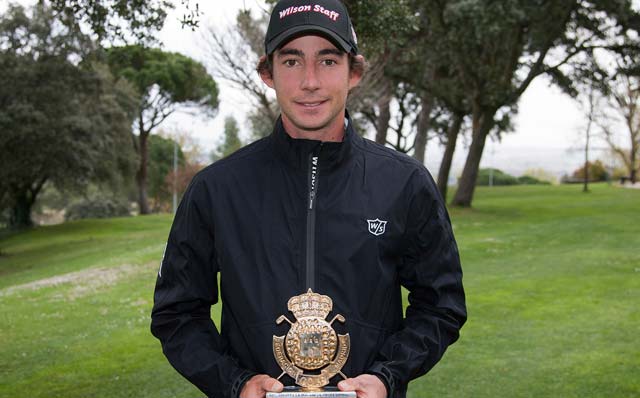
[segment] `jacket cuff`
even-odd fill
[[[249,379],[257,374],[257,373],[247,370],[243,370],[233,381],[230,393],[230,398],[239,398],[242,389],[246,383]]]
[[[386,368],[384,364],[380,362],[373,365],[366,373],[371,374],[378,377],[382,381],[386,388],[387,392],[387,398],[393,397],[395,389],[395,380],[388,368]]]

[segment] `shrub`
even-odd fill
[[[480,169],[477,180],[477,185],[482,186],[488,186],[490,183],[492,177],[492,185],[517,185],[518,181],[516,177],[507,174],[500,170],[487,168],[488,169]],[[491,176],[492,170],[493,172],[493,176]]]
[[[127,203],[109,198],[92,198],[90,199],[86,199],[73,203],[68,207],[64,218],[68,221],[89,218],[106,218],[115,217],[130,216],[130,212]]]
[[[531,168],[524,171],[523,175],[526,176],[532,177],[540,181],[544,182],[548,182],[551,184],[555,184],[559,182],[559,177],[553,173],[549,171],[542,168]]]
[[[599,159],[594,162],[587,162],[589,174],[589,181],[595,182],[600,181],[606,181],[609,179],[609,175],[604,165]],[[576,180],[584,181],[585,177],[585,169],[584,164],[583,166],[574,171],[572,177]]]
[[[518,184],[527,185],[550,185],[550,181],[543,181],[534,177],[528,175],[524,175],[522,176],[517,178]]]

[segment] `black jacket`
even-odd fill
[[[467,317],[459,258],[447,211],[425,166],[404,155],[359,137],[348,124],[343,142],[336,143],[291,139],[279,120],[272,135],[250,145],[198,173],[185,194],[174,220],[156,284],[151,330],[161,341],[164,352],[173,367],[210,397],[236,398],[246,379],[259,372],[276,377],[281,373],[272,353],[272,335],[285,335],[289,324],[275,325],[280,314],[294,319],[287,309],[287,299],[312,289],[333,299],[333,313],[345,316],[346,324],[333,323],[338,333],[350,333],[351,353],[343,371],[350,378],[366,372],[381,377],[393,397],[404,397],[408,382],[430,370],[457,336]],[[218,272],[222,309],[220,333],[210,318],[210,306],[218,301]],[[404,319],[401,286],[408,290],[408,305]],[[285,385],[294,383],[286,375],[282,380]]]

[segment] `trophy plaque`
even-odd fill
[[[282,371],[278,379],[286,374],[293,378],[297,386],[286,386],[282,392],[278,393],[267,392],[267,398],[357,398],[354,391],[343,392],[334,387],[328,387],[331,378],[337,374],[346,379],[347,378],[341,371],[347,360],[350,348],[350,341],[349,334],[338,335],[332,327],[333,322],[338,321],[344,323],[346,319],[341,315],[337,315],[327,323],[326,318],[332,310],[332,301],[330,297],[318,294],[309,289],[306,293],[290,298],[287,304],[289,311],[295,315],[295,323],[282,314],[276,321],[277,325],[287,321],[290,325],[289,332],[284,336],[273,336],[273,352],[276,360]]]

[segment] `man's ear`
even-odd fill
[[[258,72],[260,77],[265,84],[269,87],[273,89],[274,87],[272,72],[269,71],[268,64],[267,55],[262,55],[259,61]]]
[[[364,74],[365,67],[366,63],[364,56],[360,55],[356,55],[355,58],[356,58],[355,67],[350,69],[349,82],[349,90],[353,89],[358,85]]]

